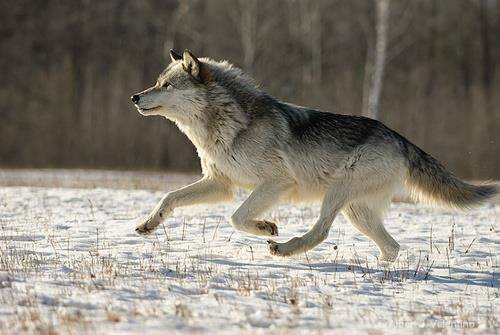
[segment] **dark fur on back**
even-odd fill
[[[231,66],[222,66],[218,63],[205,63],[210,74],[207,80],[212,80],[225,89],[228,94],[237,102],[250,119],[257,118],[264,116],[277,117],[285,120],[294,138],[303,141],[312,141],[324,139],[335,142],[339,149],[347,151],[365,143],[374,136],[393,139],[392,131],[379,121],[364,117],[331,113],[285,103],[278,100],[260,90],[253,80],[238,69]]]
[[[390,136],[383,124],[375,120],[364,117],[346,115],[320,111],[279,103],[279,112],[286,118],[292,134],[298,141],[311,141],[325,139],[335,142],[337,148],[344,151],[348,151],[367,142],[373,137],[378,135],[379,137]]]

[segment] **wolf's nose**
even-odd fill
[[[132,96],[131,99],[134,104],[137,104],[138,103],[140,99],[139,95],[136,94]]]

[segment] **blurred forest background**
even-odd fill
[[[208,1],[194,0],[175,1],[155,0],[105,0],[39,1],[18,0],[0,2],[0,167],[72,167],[198,171],[199,166],[194,148],[172,123],[160,118],[146,118],[139,115],[130,102],[130,95],[154,83],[158,74],[169,61],[168,50],[189,48],[195,55],[229,60],[255,77],[263,89],[282,100],[345,114],[361,115],[368,110],[373,83],[380,89],[379,118],[441,161],[455,173],[468,178],[500,178],[500,2],[493,0],[387,0],[383,1],[221,0]],[[380,3],[389,6],[380,13]]]

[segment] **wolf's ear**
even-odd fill
[[[170,49],[170,57],[172,61],[172,62],[183,59],[183,57],[175,52],[173,49]]]
[[[185,50],[183,54],[183,62],[182,64],[185,71],[189,73],[193,77],[198,80],[201,81],[200,74],[200,63],[198,59],[188,50]]]

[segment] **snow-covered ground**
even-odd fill
[[[401,244],[402,250],[397,261],[388,268],[378,263],[376,246],[353,229],[342,216],[337,219],[326,242],[305,255],[291,258],[277,258],[269,254],[265,239],[234,231],[227,220],[243,198],[243,193],[233,203],[180,209],[151,237],[145,238],[135,234],[134,227],[152,208],[164,193],[142,190],[82,189],[58,188],[2,187],[0,194],[0,332],[12,334],[22,332],[57,334],[73,333],[112,334],[214,333],[231,334],[236,332],[284,334],[365,333],[372,334],[446,332],[495,333],[499,330],[500,258],[500,205],[491,204],[465,213],[434,209],[424,205],[394,203],[386,221],[387,228]],[[279,242],[306,231],[318,214],[318,206],[282,205],[270,212],[268,218],[278,223],[280,230]]]

